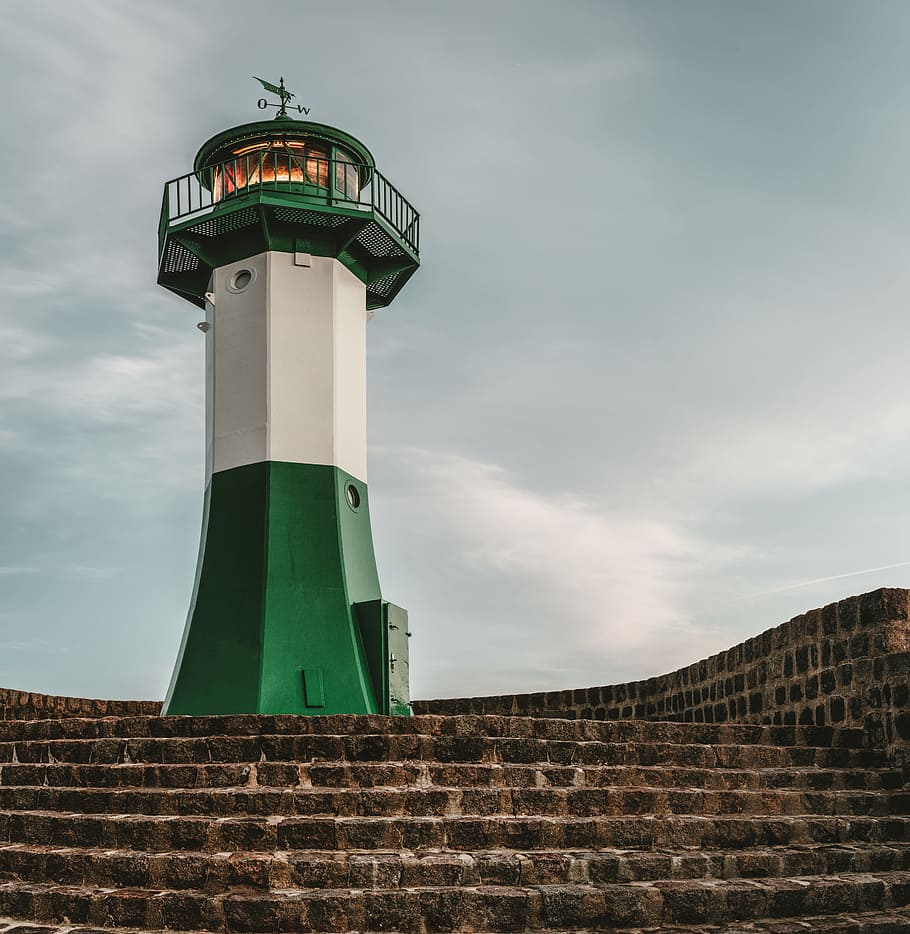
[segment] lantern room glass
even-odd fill
[[[213,167],[212,186],[212,201],[217,202],[250,188],[259,186],[292,187],[303,192],[317,194],[329,190],[331,163],[334,159],[332,184],[334,197],[355,202],[359,200],[360,184],[358,168],[345,152],[320,141],[264,140],[233,150],[225,160]]]

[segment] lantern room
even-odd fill
[[[336,257],[367,285],[367,308],[374,309],[388,305],[419,265],[419,213],[379,170],[368,147],[344,131],[327,125],[280,116],[275,119],[245,124],[223,131],[202,144],[191,172],[165,184],[159,233],[159,283],[202,307],[210,275],[215,267],[266,250]]]
[[[364,188],[368,185],[375,165],[372,155],[361,143],[342,131],[324,125],[279,119],[238,127],[216,136],[203,145],[194,163],[200,182],[211,191],[212,202],[217,202],[259,187],[288,191],[334,202],[358,204]]]

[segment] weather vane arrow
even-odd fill
[[[287,117],[287,109],[290,99],[296,95],[287,89],[284,84],[283,75],[280,79],[280,84],[276,85],[256,76],[252,76],[255,80],[259,81],[263,88],[269,92],[278,95],[280,100],[280,104],[271,103],[264,98],[259,98],[258,105],[260,109],[265,109],[270,106],[278,108],[276,118],[283,117]],[[310,108],[299,105],[293,105],[299,113],[306,115],[310,113]]]

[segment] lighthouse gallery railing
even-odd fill
[[[166,182],[159,226],[159,245],[163,242],[165,230],[173,223],[193,219],[215,210],[221,205],[229,205],[233,199],[260,190],[271,190],[290,193],[315,206],[330,206],[376,212],[415,253],[419,252],[419,214],[406,198],[374,167],[341,159],[326,159],[272,150],[235,157],[196,173],[190,173]]]

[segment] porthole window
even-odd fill
[[[361,501],[360,493],[354,484],[349,482],[346,486],[345,493],[348,504],[353,510],[357,510],[359,508]]]
[[[247,268],[242,268],[234,272],[230,277],[227,285],[228,291],[236,294],[244,291],[256,280],[256,273],[255,269]]]

